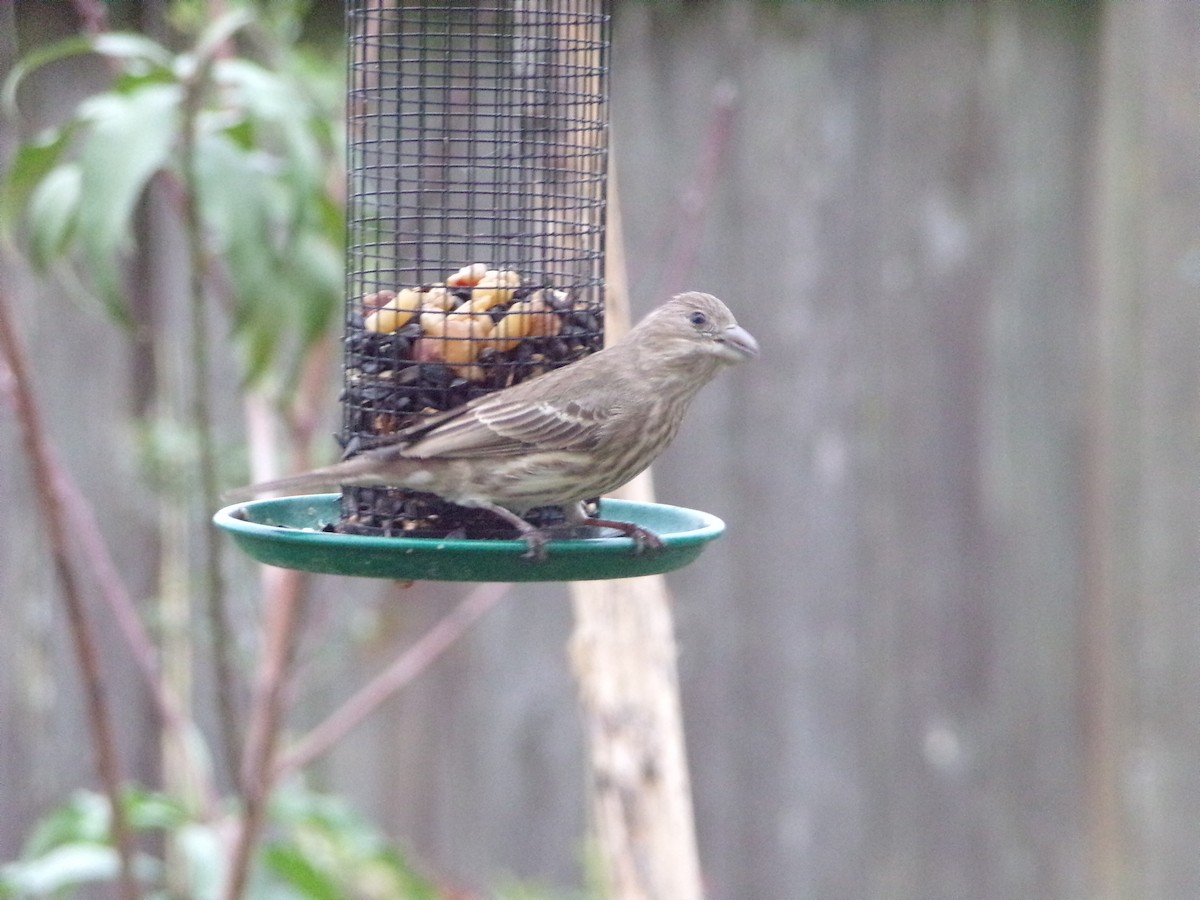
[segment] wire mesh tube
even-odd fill
[[[608,0],[519,0],[490,4],[351,0],[347,3],[349,54],[347,301],[342,443],[347,455],[387,441],[390,435],[428,416],[590,353],[602,345],[605,188],[607,153],[607,69],[610,21]],[[454,507],[433,496],[391,489],[346,488],[338,530],[369,534],[507,535],[506,527],[485,513]]]

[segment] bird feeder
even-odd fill
[[[341,445],[346,456],[372,448],[425,418],[600,350],[603,342],[610,0],[513,0],[488,4],[349,0],[347,267]],[[633,521],[659,533],[664,549],[634,557],[632,540],[581,532],[550,543],[550,559],[536,564],[520,558],[526,547],[511,528],[486,511],[465,509],[428,494],[389,488],[345,487],[342,494],[260,501],[223,509],[216,518],[253,557],[277,565],[322,572],[452,580],[567,580],[661,573],[687,563],[723,526],[712,516],[657,504],[605,504],[604,517]],[[534,509],[527,518],[538,527],[554,526],[561,512]]]

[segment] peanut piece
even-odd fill
[[[503,352],[511,349],[527,337],[553,336],[558,333],[561,326],[561,320],[551,309],[540,291],[523,300],[514,303],[495,327],[493,334],[492,346],[497,350]]]
[[[420,361],[441,360],[453,366],[470,365],[481,348],[488,345],[487,339],[490,333],[490,320],[486,332],[478,328],[480,324],[435,312],[427,312],[419,316],[423,334],[414,347],[414,355]]]
[[[371,312],[385,305],[395,298],[397,292],[385,289],[365,294],[362,299],[362,307],[365,312]]]
[[[459,302],[458,298],[445,287],[441,286],[434,286],[421,293],[421,306],[422,312],[434,310],[443,312],[447,311]]]
[[[454,310],[454,315],[461,316],[484,313],[499,305],[509,302],[520,284],[519,274],[508,270],[503,271],[489,270],[472,290],[471,299],[463,303]]]
[[[481,263],[475,263],[463,267],[446,279],[446,286],[451,287],[472,287],[476,286],[488,270],[487,264]]]
[[[404,288],[382,306],[378,308],[365,319],[364,325],[365,331],[381,334],[390,334],[405,326],[417,312],[421,305],[421,295],[418,290],[411,288]]]

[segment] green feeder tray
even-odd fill
[[[639,576],[670,572],[693,561],[708,543],[724,533],[724,522],[704,512],[666,505],[602,499],[600,513],[605,518],[635,523],[657,534],[665,544],[661,550],[634,553],[634,540],[624,536],[601,536],[548,541],[546,560],[532,561],[522,557],[528,546],[519,539],[507,540],[377,537],[340,534],[321,530],[339,518],[339,494],[333,493],[270,499],[232,505],[217,512],[213,522],[230,533],[240,548],[255,560],[270,565],[313,572],[403,580],[506,582],[597,580]]]

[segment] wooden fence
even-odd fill
[[[725,298],[763,345],[763,357],[710,388],[656,474],[660,499],[710,510],[727,519],[728,537],[672,580],[702,865],[711,897],[1180,897],[1200,895],[1200,352],[1200,8],[1185,1],[761,3],[714,2],[620,3],[615,33],[613,130],[632,281],[641,309],[677,288],[707,289]],[[349,795],[435,870],[462,884],[495,884],[509,875],[577,885],[586,835],[581,734],[564,648],[571,622],[564,587],[520,588],[426,676],[334,752],[312,777]],[[10,859],[34,816],[87,780],[79,699],[12,419],[0,414],[0,494],[10,515],[0,550],[0,856]],[[20,300],[62,453],[95,504],[136,591],[154,593],[154,527],[130,452],[138,357],[108,325],[70,306],[7,260],[1,283]],[[299,723],[311,721],[446,609],[457,589],[317,580]],[[114,648],[111,668],[129,760],[149,780],[157,768],[146,699]]]

